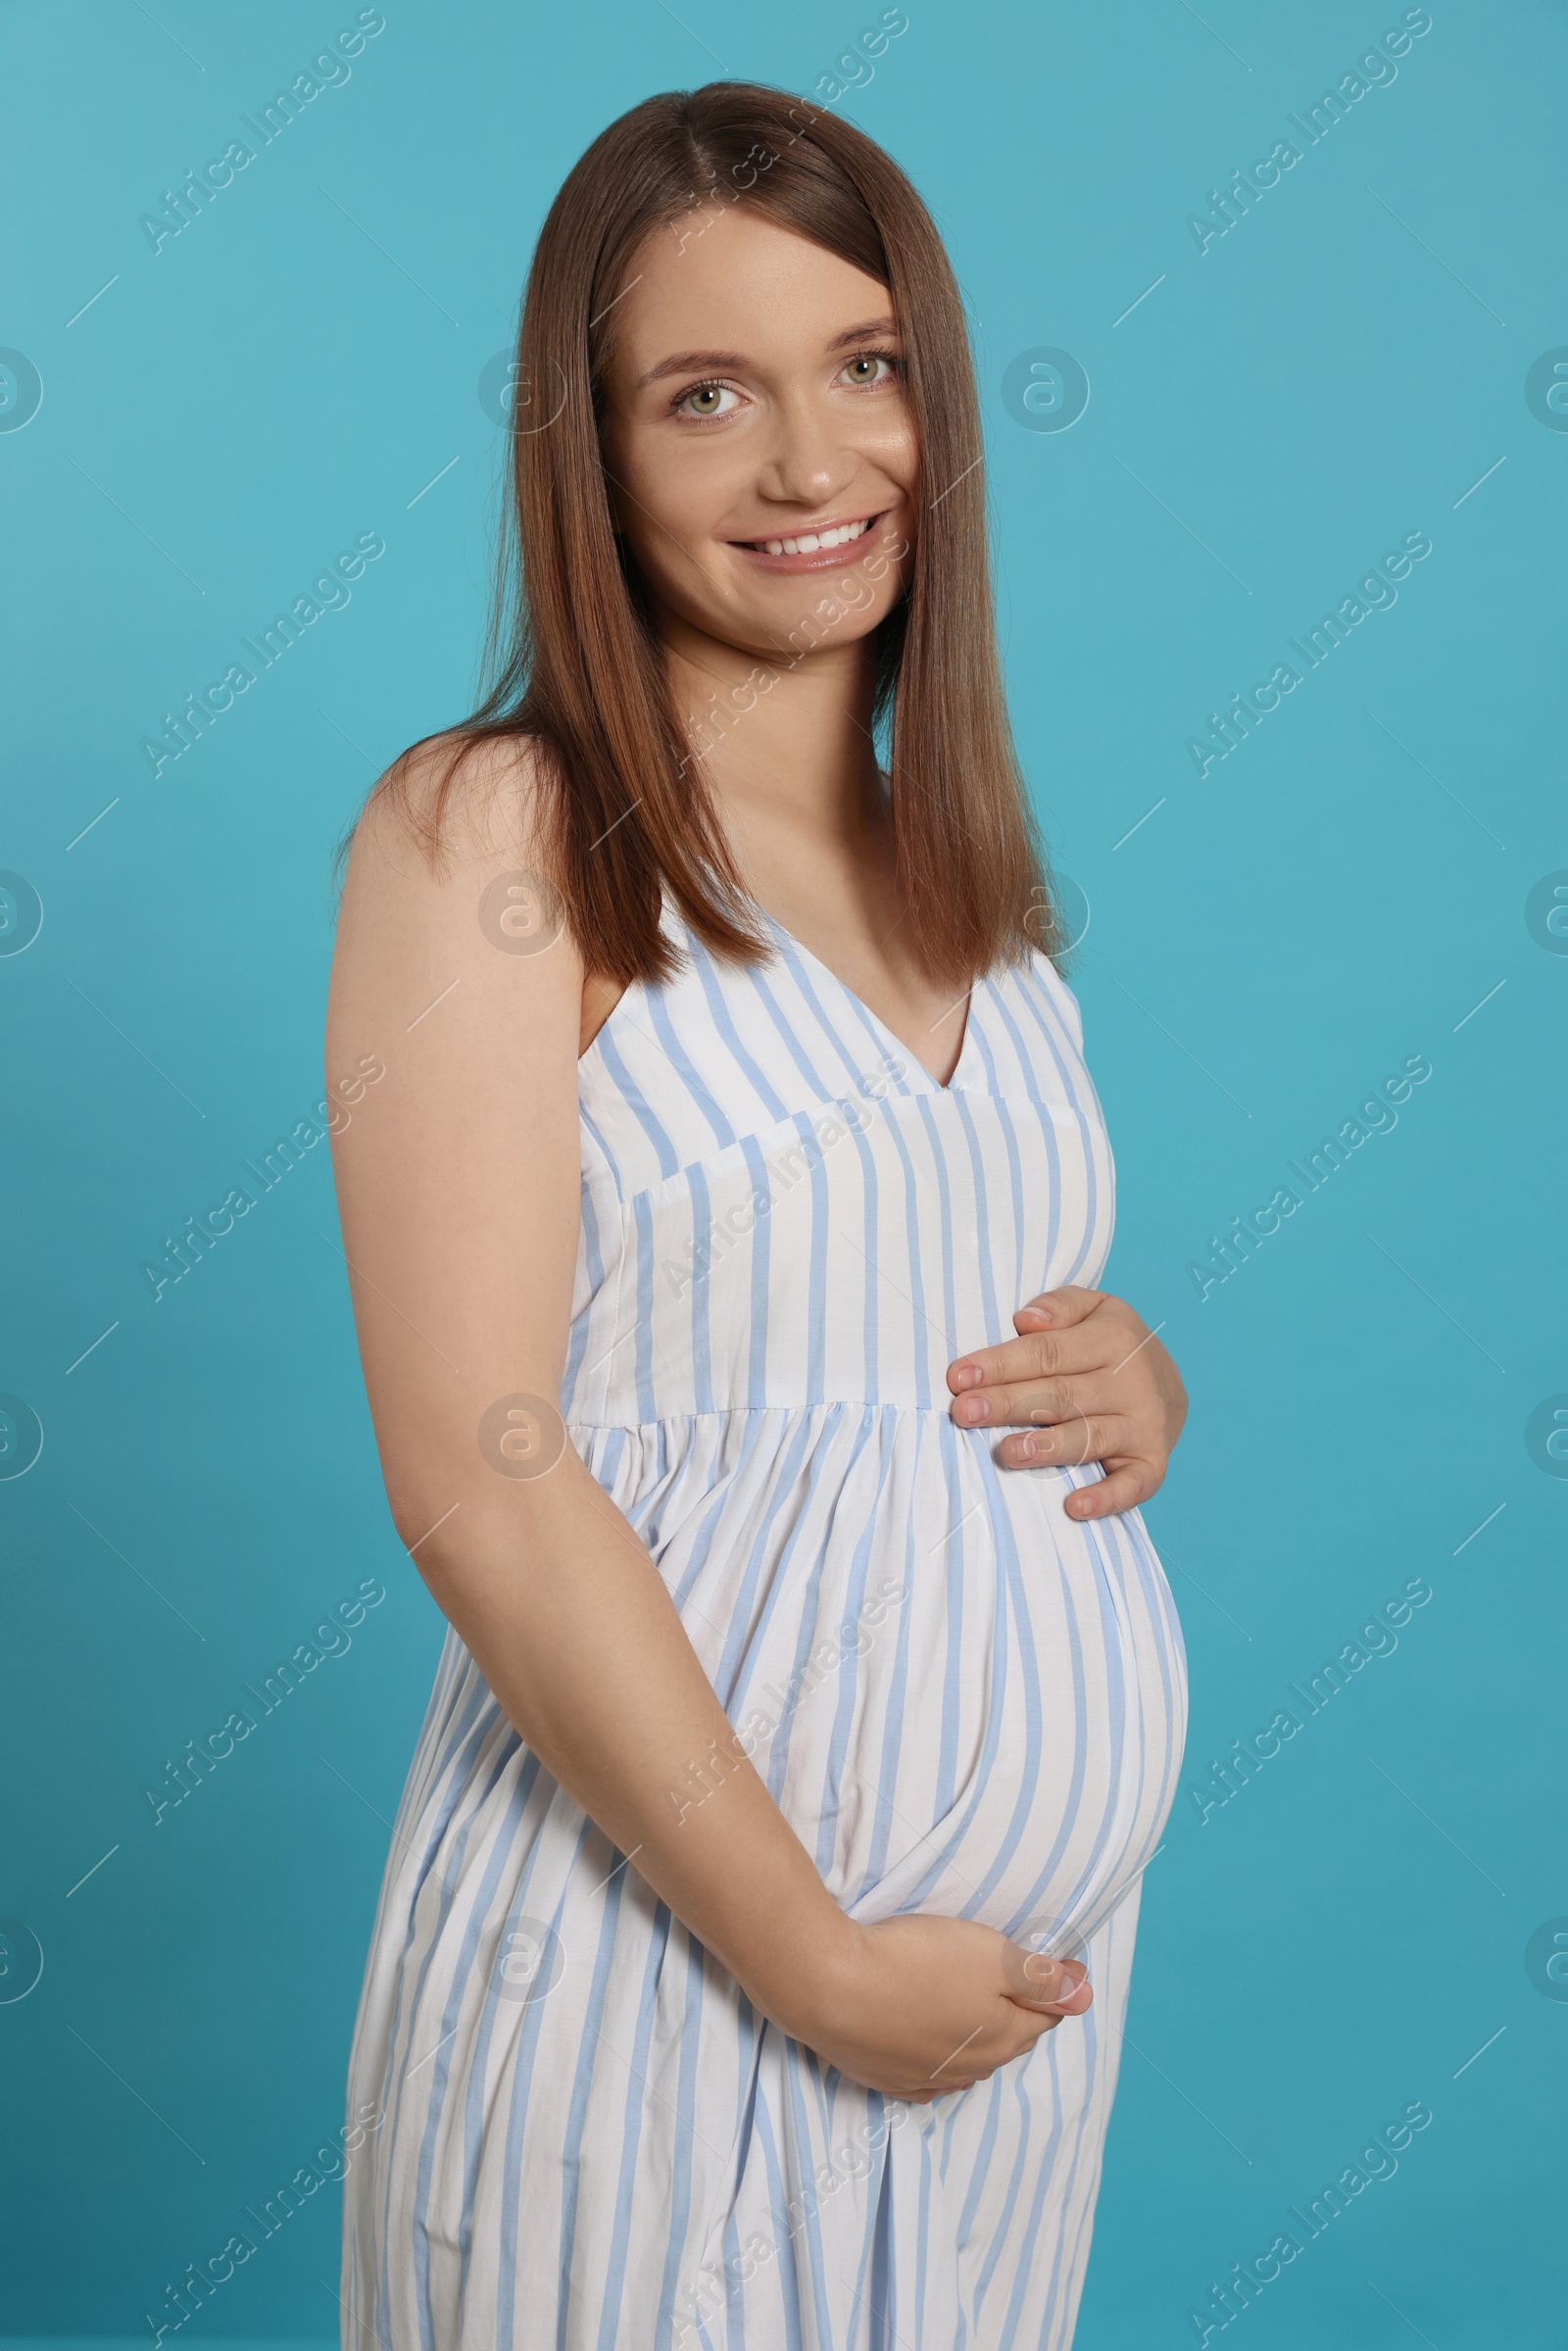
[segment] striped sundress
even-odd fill
[[[974,1919],[1089,1967],[1096,2002],[989,2080],[917,2107],[860,2089],[767,2023],[529,1752],[451,1629],[396,1820],[350,2060],[343,2351],[1055,2351],[1071,2342],[1116,2071],[1140,1888],[1173,1795],[1187,1712],[1184,1653],[1170,1591],[1137,1510],[1086,1525],[1061,1506],[1098,1469],[1002,1469],[993,1433],[953,1424],[944,1371],[958,1353],[1012,1337],[1011,1311],[1044,1289],[1098,1280],[1112,1236],[1113,1169],[1072,993],[1041,954],[976,981],[955,1074],[944,1088],[826,966],[770,918],[776,955],[748,968],[711,959],[665,901],[664,927],[686,957],[672,983],[630,988],[580,1062],[581,1231],[563,1412],[579,1454],[648,1546],[736,1732],[838,1900],[860,1921],[924,1910]],[[719,1784],[696,1762],[676,1808]]]

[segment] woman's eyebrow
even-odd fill
[[[669,375],[704,369],[726,369],[732,371],[743,371],[750,364],[744,355],[714,351],[690,351],[672,355],[647,370],[638,380],[637,389]]]
[[[871,336],[896,337],[900,332],[897,320],[890,315],[856,325],[832,339],[826,347],[830,353]]]
[[[744,354],[711,350],[694,350],[671,355],[655,365],[638,379],[637,390],[667,376],[706,369],[744,372],[754,365]],[[900,332],[896,320],[889,316],[855,325],[830,339],[825,348],[828,354],[859,342],[872,335],[891,336]]]

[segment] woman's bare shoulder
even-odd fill
[[[545,799],[552,781],[549,748],[537,737],[524,734],[473,735],[459,727],[430,736],[402,754],[377,780],[354,828],[348,872],[385,863],[400,869],[422,864],[432,882],[483,868],[543,865],[547,833]]]
[[[369,797],[353,835],[339,912],[333,961],[333,1003],[401,1001],[416,972],[418,985],[464,981],[475,1019],[513,1020],[522,995],[535,1002],[537,1020],[576,1032],[581,1008],[582,965],[546,856],[545,749],[530,737],[471,738],[458,730],[417,744],[388,768]]]

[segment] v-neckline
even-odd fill
[[[941,1081],[906,1042],[898,1036],[853,988],[768,910],[759,905],[759,911],[794,952],[830,981],[838,991],[888,1043],[916,1066],[934,1091],[944,1095],[953,1092],[969,1052],[974,1020],[976,992],[985,985],[985,974],[971,982],[958,1052],[948,1079]]]

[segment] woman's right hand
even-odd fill
[[[1030,2048],[1065,2016],[1081,2016],[1093,2001],[1083,1965],[1026,1951],[1000,1933],[977,1922],[914,1913],[865,1927],[855,1922],[821,1977],[779,2020],[790,2033],[859,2084],[909,2103],[922,2103],[984,2079]]]

